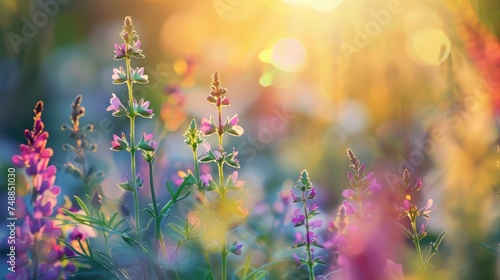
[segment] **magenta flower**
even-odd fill
[[[294,227],[298,227],[299,226],[304,225],[305,217],[301,212],[301,210],[302,209],[298,208],[294,211],[294,217],[292,218],[292,222],[294,225]]]
[[[302,198],[296,196],[296,195],[292,189],[291,191],[292,201],[294,203],[303,201],[302,200]]]
[[[210,173],[206,173],[206,174],[200,176],[200,178],[201,182],[205,185],[203,186],[209,186],[211,181],[213,181],[213,178],[211,174]]]
[[[372,172],[370,172],[367,176],[367,178],[366,178],[370,183],[368,187],[368,191],[369,190],[373,193],[380,191],[382,189],[382,185],[378,183],[377,182],[377,178],[375,177],[374,176]]]
[[[233,189],[241,189],[244,185],[244,181],[240,180],[238,180],[239,173],[237,171],[233,171],[233,173],[229,176],[228,177],[227,182],[226,184],[228,188]]]
[[[148,83],[148,75],[144,75],[144,67],[138,67],[134,69],[132,68],[130,74],[132,82],[142,84]]]
[[[239,121],[238,114],[235,114],[230,120],[228,116],[223,124],[223,126],[222,131],[229,134],[237,137],[241,136],[244,132],[243,128],[241,126],[237,125]]]
[[[344,205],[346,214],[350,216],[356,214],[357,210],[351,203],[345,200],[343,202],[343,207]]]
[[[128,149],[129,145],[129,144],[123,131],[121,137],[115,134],[113,136],[113,141],[111,141],[111,150],[115,151],[119,151]]]
[[[316,221],[312,221],[309,223],[309,227],[312,229],[321,227],[323,222],[322,220],[314,220]]]
[[[144,118],[151,118],[154,116],[153,111],[153,109],[149,109],[150,102],[148,101],[144,101],[144,99],[142,99],[138,102],[140,103],[138,105],[137,102],[134,98],[133,105],[134,111],[136,111],[138,115]]]
[[[143,150],[146,151],[155,151],[157,147],[157,142],[151,140],[153,139],[153,133],[148,134],[144,133],[143,134],[138,144],[138,147]]]
[[[112,97],[110,100],[110,104],[107,108],[106,111],[113,111],[112,114],[113,116],[118,117],[124,116],[127,114],[127,110],[126,109],[118,97],[113,93],[112,92]]]
[[[200,129],[203,135],[208,136],[216,132],[217,132],[217,126],[215,125],[213,117],[210,116],[210,119],[202,118]]]
[[[308,195],[307,194],[307,199],[312,199],[316,198],[316,194],[317,194],[314,187],[312,187]]]
[[[342,195],[345,199],[346,198],[352,199],[353,195],[354,197],[355,191],[351,189],[346,189],[342,191]]]
[[[305,241],[301,232],[296,232],[294,236],[295,236],[294,244],[293,244],[292,248],[296,248],[301,247],[305,245]]]
[[[44,125],[41,119],[43,108],[43,102],[39,101],[35,107],[34,125],[32,130],[25,130],[24,135],[28,144],[20,145],[21,154],[13,157],[12,162],[20,168],[25,167],[27,175],[31,177],[32,187],[31,208],[22,210],[25,216],[19,218],[24,220],[20,226],[16,226],[16,274],[7,274],[7,279],[29,279],[33,277],[39,279],[66,279],[65,272],[60,269],[63,256],[61,248],[58,243],[58,239],[61,235],[61,228],[50,218],[57,206],[57,199],[61,191],[58,186],[54,186],[56,171],[56,167],[48,164],[53,151],[46,148],[48,133],[43,131]],[[29,271],[38,263],[37,273]],[[24,208],[24,203],[20,203],[20,207]]]
[[[115,68],[113,70],[112,81],[113,79],[113,84],[122,84],[126,82],[127,80],[127,75],[123,67],[119,67],[119,69]]]
[[[124,58],[125,58],[127,52],[127,48],[125,43],[124,43],[121,45],[119,45],[115,43],[114,45],[115,51],[114,50],[115,55],[114,58],[116,60],[120,60]]]

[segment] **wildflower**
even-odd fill
[[[157,142],[151,140],[153,139],[153,133],[148,134],[144,133],[143,134],[138,144],[138,147],[143,150],[146,151],[155,151],[157,147]]]
[[[241,190],[241,189],[244,185],[244,181],[240,180],[238,180],[239,173],[236,171],[232,171],[234,172],[230,175],[229,175],[226,183],[226,187],[233,190],[237,189]]]
[[[349,166],[352,170],[347,173],[347,175],[351,188],[348,188],[342,191],[342,196],[347,199],[343,202],[347,215],[356,215],[359,220],[359,222],[364,223],[370,222],[372,216],[367,213],[371,204],[370,200],[372,195],[382,189],[382,185],[377,182],[377,179],[372,172],[365,175],[366,165],[360,162],[353,152],[349,148],[347,151],[348,158],[350,163]]]
[[[114,54],[115,52],[115,56],[114,59],[116,60],[120,60],[124,58],[125,58],[127,51],[127,47],[125,43],[124,43],[121,45],[119,45],[115,43],[114,45],[115,49]]]
[[[427,257],[424,259],[421,248],[420,242],[427,234],[425,230],[431,217],[430,214],[434,209],[433,204],[433,199],[428,199],[425,206],[419,210],[418,207],[412,200],[412,193],[415,192],[420,191],[422,187],[422,182],[419,178],[414,185],[411,185],[411,180],[409,171],[406,168],[403,173],[401,189],[405,194],[400,207],[398,207],[399,213],[398,220],[408,216],[409,222],[410,220],[411,229],[407,229],[403,224],[397,223],[407,237],[413,241],[417,252],[416,257],[419,263],[420,269],[426,279],[427,272],[426,269],[432,256],[436,253],[439,246],[444,237],[445,232],[442,232],[438,237],[435,242],[431,242],[431,248]],[[417,226],[417,218],[420,216],[424,218],[424,222],[420,224],[420,227]]]
[[[13,156],[12,161],[17,167],[26,167],[26,174],[32,177],[32,183],[31,212],[27,211],[21,226],[16,226],[16,270],[16,274],[9,274],[6,279],[28,279],[34,274],[36,279],[57,279],[66,277],[61,265],[60,260],[64,257],[57,238],[61,236],[61,228],[54,221],[46,218],[51,216],[57,206],[57,198],[61,191],[59,187],[54,185],[56,172],[56,167],[48,164],[53,151],[46,148],[48,133],[43,131],[44,125],[41,118],[43,109],[43,101],[36,104],[34,111],[34,124],[32,130],[25,130],[24,135],[28,144],[20,144],[21,154]],[[35,266],[36,273],[29,271]]]
[[[134,98],[133,103],[133,108],[135,112],[137,112],[138,115],[144,118],[151,118],[154,116],[153,111],[153,109],[149,109],[150,102],[148,101],[144,101],[144,99],[141,99],[137,105],[137,102]]]
[[[294,211],[294,217],[292,219],[292,223],[294,223],[294,227],[296,227],[304,225],[305,217],[302,213],[301,215],[301,210],[302,209],[298,208]]]
[[[238,125],[239,119],[237,114],[235,114],[230,120],[228,116],[227,118],[223,125],[222,131],[231,135],[239,137],[240,136],[244,133],[244,131],[242,127]]]
[[[323,221],[319,220],[312,221],[312,218],[318,214],[319,207],[315,203],[311,205],[307,204],[307,200],[313,200],[316,196],[316,191],[310,180],[308,173],[304,169],[300,176],[295,187],[301,191],[300,199],[292,190],[291,194],[294,203],[302,202],[302,207],[295,210],[292,219],[294,227],[304,226],[306,230],[306,236],[305,241],[301,232],[295,233],[295,241],[292,247],[293,248],[305,247],[306,255],[305,260],[294,256],[299,265],[306,264],[308,269],[310,279],[314,279],[314,274],[313,267],[317,264],[325,264],[320,257],[316,259],[313,255],[313,246],[322,248],[323,246],[319,244],[318,238],[313,229],[321,227]]]
[[[127,75],[123,67],[119,67],[118,69],[116,68],[113,69],[113,74],[112,76],[113,84],[122,84],[126,82],[127,80]]]
[[[218,131],[217,126],[215,125],[213,117],[210,116],[210,119],[202,118],[200,129],[203,135],[208,136]]]
[[[112,115],[116,117],[119,117],[124,116],[127,114],[127,110],[126,109],[118,97],[113,93],[112,92],[112,97],[110,100],[110,106],[107,107],[106,111],[113,111]]]
[[[148,79],[148,75],[144,75],[144,67],[138,67],[135,69],[131,68],[131,72],[130,74],[132,82],[135,83],[144,84],[149,82]]]
[[[113,136],[113,141],[111,141],[111,150],[115,151],[119,151],[128,149],[129,148],[129,144],[123,131],[121,137],[115,134]]]
[[[242,244],[238,244],[237,241],[234,241],[229,249],[229,252],[234,254],[237,255],[241,255],[242,253],[241,249],[243,245]]]

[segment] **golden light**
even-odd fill
[[[297,39],[292,37],[284,37],[277,40],[274,44],[272,48],[272,55],[271,59],[270,64],[280,70],[288,72],[297,72],[301,71],[305,69],[307,65],[307,56],[305,48],[301,42]]]
[[[430,65],[438,65],[445,61],[449,54],[451,49],[451,43],[448,37],[441,29],[435,28],[425,28],[417,31],[412,35],[408,38],[407,46],[414,55],[417,61],[418,62]]]
[[[283,0],[285,3],[293,5],[307,6],[313,9],[320,11],[329,11],[334,9],[343,1],[341,0]]]

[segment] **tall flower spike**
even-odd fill
[[[293,203],[301,203],[303,207],[297,208],[294,212],[294,216],[292,220],[294,227],[305,227],[305,239],[302,232],[295,232],[295,241],[292,248],[296,248],[305,247],[306,257],[302,259],[298,256],[293,256],[298,262],[299,266],[306,265],[308,269],[309,279],[314,279],[314,267],[318,264],[327,264],[322,261],[320,257],[315,258],[313,255],[313,247],[323,248],[323,246],[319,244],[318,237],[314,232],[315,228],[321,227],[322,223],[322,220],[311,220],[314,216],[318,215],[318,207],[315,203],[311,205],[308,204],[308,200],[312,200],[316,197],[316,193],[315,189],[310,181],[309,175],[306,170],[303,170],[294,188],[300,189],[300,197],[292,190],[291,196],[292,194]]]

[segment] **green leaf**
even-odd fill
[[[250,280],[252,276],[258,277],[262,277],[263,276],[259,275],[260,272],[264,272],[267,268],[268,269],[281,262],[282,262],[286,261],[282,259],[280,260],[272,261],[272,262],[265,264],[258,268],[254,270],[245,277],[240,280]],[[256,279],[261,279],[262,278],[258,278]],[[257,278],[253,278],[255,279]],[[267,273],[266,274],[267,276]]]
[[[89,210],[85,204],[78,196],[75,195],[73,196],[80,207],[88,216],[91,216]]]
[[[434,243],[431,243],[431,245],[433,249],[433,250],[437,252],[440,245],[444,238],[446,234],[446,232],[441,232],[440,235],[439,235]]]
[[[245,263],[242,279],[244,279],[247,275],[249,270],[251,257],[252,257],[252,253],[249,253],[247,257]]]

